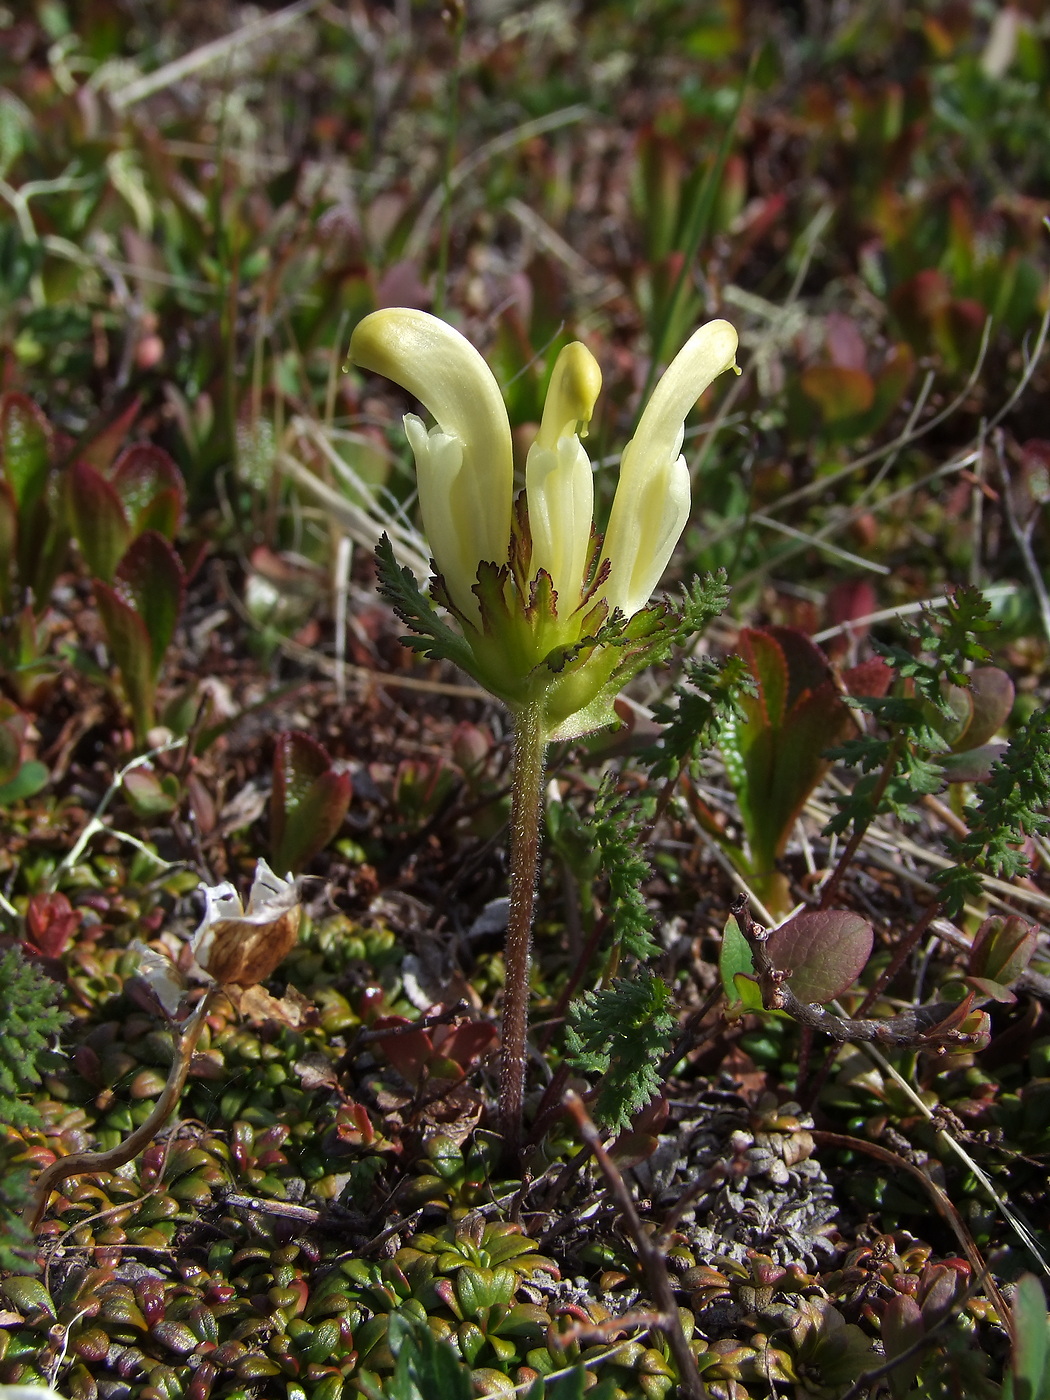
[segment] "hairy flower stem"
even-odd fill
[[[505,973],[499,1101],[499,1118],[508,1153],[516,1152],[521,1140],[526,1064],[531,934],[538,868],[540,803],[546,756],[546,727],[543,700],[533,700],[518,710],[515,723],[510,826],[510,905],[505,947]]]
[[[33,1197],[26,1211],[26,1220],[32,1230],[37,1229],[46,1209],[51,1193],[71,1176],[113,1170],[131,1160],[152,1141],[178,1103],[185,1085],[193,1055],[206,1017],[218,988],[214,986],[208,989],[175,1044],[172,1064],[166,1084],[153,1110],[145,1121],[120,1143],[108,1150],[73,1154],[59,1158],[42,1171],[35,1184]]]

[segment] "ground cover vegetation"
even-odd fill
[[[336,1400],[340,1397],[863,1397],[1050,1397],[1050,1023],[1050,600],[1047,583],[1050,15],[1041,3],[571,3],[228,5],[39,0],[0,9],[0,1396],[34,1386],[71,1400]]]

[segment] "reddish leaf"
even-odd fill
[[[887,1358],[891,1359],[904,1353],[922,1338],[926,1330],[921,1309],[914,1299],[906,1295],[897,1294],[888,1301],[882,1314],[881,1323],[883,1343]],[[899,1364],[890,1371],[888,1381],[894,1400],[902,1400],[912,1389],[920,1363],[920,1357],[912,1356],[909,1360]]]
[[[434,1050],[430,1037],[425,1031],[400,1030],[394,1034],[378,1037],[374,1043],[384,1054],[390,1063],[411,1086],[417,1087],[422,1079],[424,1069],[433,1057]],[[374,1029],[407,1027],[411,1024],[405,1017],[389,1016],[376,1020]]]
[[[833,586],[826,596],[824,609],[827,626],[836,626],[846,623],[856,624],[858,620],[870,616],[877,609],[877,597],[873,586],[868,579],[842,580]],[[869,623],[854,627],[854,635],[864,637],[870,629]]]
[[[723,730],[722,747],[748,837],[753,875],[766,876],[783,850],[798,813],[829,765],[823,754],[849,732],[855,722],[831,678],[826,657],[802,632],[784,626],[761,630],[744,628],[737,643],[756,680],[757,694],[740,702],[748,722],[727,724]],[[850,678],[856,682],[879,684],[882,676],[869,666]]]
[[[64,952],[79,926],[81,921],[81,912],[73,909],[67,896],[61,893],[50,894],[41,892],[31,896],[27,907],[26,918],[29,941],[40,954],[48,958],[57,958]]]
[[[768,942],[768,953],[775,967],[789,973],[788,985],[801,1002],[826,1004],[851,986],[865,966],[872,952],[873,932],[871,924],[856,913],[839,910],[804,911],[771,932]]]
[[[801,376],[801,387],[804,394],[819,406],[825,422],[831,424],[863,414],[871,408],[875,401],[875,382],[866,370],[844,368],[831,365],[817,365],[806,369]]]
[[[84,445],[79,449],[79,457],[101,471],[106,472],[112,464],[113,460],[132,427],[141,409],[142,401],[141,396],[136,396],[129,406]]]
[[[970,722],[958,745],[952,747],[971,749],[988,743],[1003,726],[1010,714],[1014,703],[1015,691],[1012,679],[997,666],[977,667],[969,677],[970,682],[971,716]]]
[[[1029,923],[1017,915],[992,916],[984,920],[975,936],[968,961],[968,971],[972,978],[988,979],[999,984],[1008,984],[1016,980],[1026,968],[1037,947],[1038,926]]]
[[[434,1040],[443,1055],[457,1063],[464,1070],[489,1050],[497,1035],[496,1026],[489,1022],[464,1020],[453,1028],[440,1027],[435,1031]]]
[[[126,797],[137,815],[149,820],[172,811],[177,807],[180,795],[178,781],[173,774],[158,775],[150,766],[146,765],[126,773],[123,784]]]
[[[126,695],[131,708],[137,738],[142,742],[153,722],[153,706],[155,685],[151,643],[145,623],[135,608],[121,596],[117,589],[97,579],[95,585],[96,603],[105,628],[112,656],[121,673]]]
[[[939,758],[947,782],[964,782],[968,783],[987,782],[991,776],[993,766],[1000,760],[1009,746],[1004,742],[994,742],[961,753],[944,755]]]
[[[164,536],[149,529],[133,541],[121,559],[117,572],[116,582],[124,596],[130,600],[144,623],[150,642],[150,662],[154,679],[173,636],[183,604],[184,578],[182,567],[175,550]]]
[[[154,530],[172,540],[182,522],[185,499],[185,487],[181,472],[167,453],[153,444],[136,444],[125,449],[116,462],[111,478],[112,484],[122,502],[133,533],[137,535],[147,530]]]
[[[856,371],[865,369],[867,362],[867,341],[856,321],[851,317],[837,311],[831,311],[825,319],[825,345],[829,357],[834,367]]]
[[[289,731],[279,735],[275,749],[271,809],[271,847],[275,868],[297,873],[331,840],[341,825],[350,801],[352,787],[349,773],[336,773],[326,751],[319,743],[301,732]]]
[[[132,533],[122,501],[114,487],[100,472],[86,462],[78,461],[71,470],[69,481],[69,504],[74,533],[88,568],[93,576],[107,583],[112,582],[118,566],[132,538]]]

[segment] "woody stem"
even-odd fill
[[[207,1015],[219,989],[213,986],[208,989],[176,1041],[173,1050],[173,1060],[167,1081],[153,1110],[144,1122],[113,1148],[59,1157],[41,1172],[35,1183],[33,1196],[26,1208],[25,1217],[32,1231],[37,1229],[46,1210],[51,1193],[71,1176],[113,1170],[137,1156],[156,1136],[179,1101],[186,1082],[196,1046]]]
[[[515,721],[510,827],[510,896],[505,948],[505,981],[499,1097],[499,1117],[508,1152],[516,1152],[521,1140],[526,1067],[531,932],[535,900],[540,843],[539,826],[547,740],[543,700],[532,700],[518,711]]]

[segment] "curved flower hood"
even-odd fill
[[[607,627],[618,619],[618,648],[624,644],[623,624],[628,623],[632,641],[652,632],[631,622],[645,608],[670,559],[690,513],[690,480],[682,448],[686,415],[717,375],[734,366],[738,335],[728,321],[714,320],[696,331],[659,381],[622,456],[619,481],[604,541],[594,536],[592,466],[582,443],[601,387],[601,372],[591,352],[579,341],[562,348],[553,368],[539,430],[526,462],[524,500],[515,508],[509,419],[496,380],[480,355],[460,333],[426,312],[391,308],[368,315],[353,332],[349,356],[355,364],[393,379],[421,401],[436,422],[430,429],[415,414],[405,415],[404,425],[416,462],[421,514],[440,579],[435,596],[458,617],[466,646],[456,651],[445,639],[440,653],[454,658],[511,708],[547,695],[551,732],[570,737],[572,715],[587,711],[586,727],[609,710],[605,693],[625,671]],[[434,621],[417,626],[402,604],[402,617],[419,631],[436,636]]]

